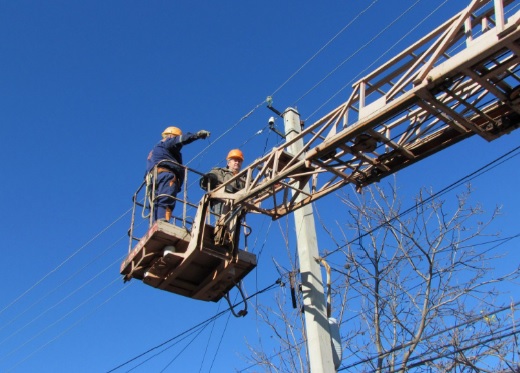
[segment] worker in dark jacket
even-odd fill
[[[175,127],[167,127],[162,134],[162,140],[156,144],[149,154],[147,160],[147,176],[152,172],[157,164],[157,175],[155,196],[157,197],[154,204],[154,220],[161,219],[170,220],[173,209],[175,205],[175,198],[181,187],[184,177],[184,170],[182,164],[182,157],[181,150],[183,146],[192,142],[198,139],[206,139],[210,134],[210,132],[202,130],[194,134],[190,133],[183,134],[179,128]]]
[[[218,167],[211,169],[211,171],[203,176],[200,181],[200,186],[204,189],[209,191],[214,189],[220,185],[234,177],[241,170],[244,159],[243,153],[238,149],[232,149],[227,156],[227,166],[223,168]],[[228,193],[235,193],[245,187],[245,176],[235,180],[230,184],[226,186],[225,191]],[[212,200],[210,203],[211,208],[214,213],[219,215],[226,212],[225,205],[225,201],[221,200]]]

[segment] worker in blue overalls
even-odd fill
[[[154,146],[150,152],[147,159],[147,163],[146,176],[153,172],[155,166],[157,165],[157,175],[155,196],[159,196],[155,199],[154,206],[154,213],[153,220],[163,219],[169,222],[175,203],[175,197],[180,190],[184,177],[184,171],[182,165],[182,157],[181,150],[183,146],[192,142],[198,139],[206,139],[211,133],[205,130],[201,130],[194,134],[189,132],[184,135],[178,127],[167,127],[162,134],[162,140]]]

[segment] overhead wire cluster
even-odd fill
[[[449,344],[442,346],[435,352],[420,353],[414,356],[410,360],[411,364],[406,365],[406,369],[411,369],[418,366],[423,365],[448,357],[452,356],[462,351],[472,349],[481,345],[486,345],[487,343],[518,335],[520,331],[516,326],[512,318],[508,325],[501,329],[494,330],[486,340],[481,340],[459,347]],[[466,321],[454,324],[429,335],[422,337],[425,341],[446,335],[451,338],[449,334],[465,328],[471,327],[477,323],[487,323],[490,327],[490,331],[492,326],[490,319],[506,312],[511,312],[516,313],[520,302],[516,302],[504,307],[499,307],[490,312],[476,316]],[[343,371],[384,358],[393,353],[410,347],[412,343],[408,342],[397,346],[387,351],[364,358],[341,366],[337,371]],[[394,372],[388,364],[381,369],[391,372]],[[398,368],[394,371],[400,371],[403,367],[399,364],[394,364]],[[470,339],[465,341],[461,341],[461,343],[473,341]],[[510,318],[506,315],[502,317],[505,319]]]
[[[89,247],[101,236],[105,234],[130,213],[129,209],[104,228],[73,253],[0,310],[0,316],[8,311],[22,300],[32,294],[35,289],[45,282],[50,280],[53,275],[66,266],[71,264],[72,259]],[[51,329],[56,329],[58,324],[85,306],[93,299],[100,296],[107,289],[121,280],[118,275],[114,280],[108,282],[61,317],[52,322],[24,342],[15,346],[6,353],[0,354],[0,361],[4,360],[11,355],[20,350]],[[70,276],[34,302],[21,313],[2,325],[0,331],[15,323],[25,314],[31,312],[40,302],[59,290],[63,286],[73,281],[81,273],[114,248],[120,248],[120,241],[127,236],[124,234],[107,247],[101,250],[100,254],[77,270]],[[95,275],[57,302],[43,311],[39,310],[39,315],[0,341],[0,345],[4,344],[41,317],[50,312],[95,280],[102,274],[117,267],[123,257],[119,257],[116,261],[107,265]],[[14,368],[33,356],[51,343],[56,341],[73,328],[93,315],[106,304],[114,299],[125,287],[119,287],[86,315],[81,317],[39,346],[33,349],[21,360],[17,362]],[[280,91],[308,65],[313,61],[357,20],[371,9],[379,0],[374,0],[350,21],[273,92],[270,96],[274,96]],[[418,4],[422,0],[418,0],[399,17],[382,28],[380,32],[369,41],[345,59],[302,95],[294,101],[294,105],[298,103],[311,92],[334,74],[363,49],[368,48],[372,42],[386,32],[405,14]],[[225,310],[218,313],[213,317],[200,323],[186,331],[152,348],[116,367],[109,371],[116,370],[162,347],[186,334],[200,333],[209,323],[213,322],[229,310]],[[267,102],[264,99],[235,123],[229,127],[192,159],[188,161],[187,165],[207,153],[214,143],[223,139],[234,129],[238,127],[256,111]],[[434,196],[439,196],[452,190],[462,183],[478,176],[487,171],[491,164],[489,164],[479,170],[442,189]],[[352,82],[352,80],[322,103],[309,117],[311,117],[325,106]],[[494,167],[518,154],[518,148],[491,163]],[[418,24],[398,40],[395,44],[369,65],[366,70],[372,66],[414,30]],[[268,126],[261,129],[240,145],[243,146],[256,137],[264,133]],[[275,284],[256,292],[247,298],[248,300],[266,291],[274,288]],[[323,256],[327,257],[352,243],[354,239]],[[266,235],[261,247],[265,247],[267,240]],[[441,4],[432,13],[445,4],[447,0]],[[159,353],[167,351],[171,346]],[[412,210],[408,209],[403,214]],[[192,338],[197,338],[197,334]]]
[[[107,373],[113,372],[150,353],[155,350],[168,344],[182,337],[187,334],[189,335],[198,331],[204,328],[214,321],[230,311],[230,308],[219,312],[210,318],[203,321],[190,328],[155,346],[145,351],[140,354],[129,359],[117,366],[107,371]],[[261,294],[269,291],[277,287],[280,283],[281,279],[277,279],[274,283],[271,284],[251,295],[244,300],[247,301]],[[161,353],[167,350],[169,348],[165,348]],[[235,305],[233,306],[238,306],[242,301]]]

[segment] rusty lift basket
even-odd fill
[[[243,227],[245,236],[250,233],[250,228],[243,223],[244,210],[240,209],[231,210],[228,214],[220,216],[212,216],[209,206],[209,196],[205,193],[198,204],[188,202],[188,176],[194,174],[198,183],[201,173],[184,166],[184,177],[180,194],[181,198],[175,197],[176,203],[174,211],[181,211],[181,216],[172,216],[173,223],[160,220],[154,222],[153,217],[154,202],[157,198],[156,189],[157,166],[164,166],[168,161],[161,161],[145,179],[134,194],[131,224],[128,232],[129,236],[128,255],[121,265],[120,270],[125,282],[133,278],[153,287],[195,299],[216,302],[225,297],[232,311],[235,316],[244,316],[247,312],[246,304],[241,287],[241,280],[256,267],[256,255],[238,247],[240,232]],[[236,286],[244,301],[244,309],[236,312],[230,302],[228,294]],[[215,227],[218,223],[237,234],[231,235],[232,240],[215,240]],[[139,239],[136,234],[139,224],[136,224],[136,215],[140,210],[143,220],[148,223],[146,233]],[[196,212],[194,217],[189,216],[189,212]],[[215,220],[215,224],[211,224],[211,220]]]

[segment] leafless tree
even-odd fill
[[[353,197],[346,194],[339,197],[345,208],[344,220],[340,222],[342,242],[335,237],[338,247],[322,253],[323,258],[332,269],[333,279],[330,289],[332,294],[333,314],[341,323],[343,359],[339,370],[365,372],[511,372],[519,370],[519,352],[515,317],[519,299],[514,299],[515,294],[507,294],[507,287],[512,288],[520,273],[518,266],[505,271],[495,268],[505,258],[499,247],[508,239],[488,232],[500,213],[498,208],[486,215],[480,205],[469,205],[470,188],[456,198],[445,201],[422,190],[412,208],[404,210],[394,188],[374,186]],[[288,286],[277,297],[276,308],[263,306],[257,308],[258,315],[273,332],[272,336],[279,343],[269,344],[272,350],[266,351],[266,346],[251,346],[251,361],[271,372],[307,372],[308,368],[304,329],[300,306],[292,309]]]

